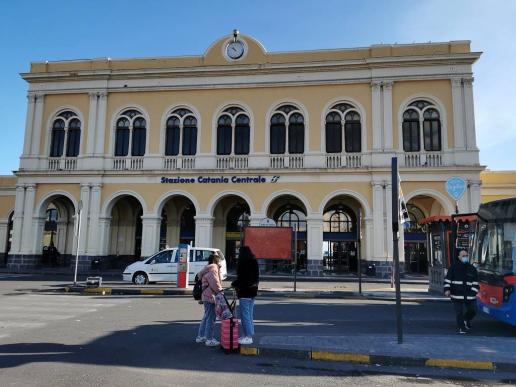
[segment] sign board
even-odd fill
[[[188,283],[189,261],[189,245],[185,244],[179,244],[178,247],[179,256],[177,266],[177,287],[182,288],[188,288]]]
[[[293,232],[291,227],[260,227],[250,226],[244,228],[244,245],[249,246],[258,260],[259,259],[292,259],[292,236]]]
[[[474,227],[471,227],[469,222],[457,222],[457,230],[456,247],[460,250],[464,250],[469,251],[470,245],[472,240],[474,236]]]
[[[456,201],[457,201],[461,198],[464,193],[466,189],[466,182],[463,178],[459,177],[452,177],[447,180],[445,184],[445,188],[448,194]]]
[[[269,218],[263,218],[262,220],[261,218],[259,225],[263,227],[274,227],[276,226],[276,222],[273,219]]]

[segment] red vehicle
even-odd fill
[[[516,197],[482,204],[479,209],[477,227],[472,254],[473,262],[477,265],[479,273],[480,287],[477,297],[477,303],[479,310],[499,320],[516,326],[516,296],[515,292],[516,282]]]

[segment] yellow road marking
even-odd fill
[[[255,356],[259,355],[258,354],[258,348],[254,347],[241,346],[240,349],[240,353],[244,355]]]
[[[455,360],[456,359],[428,359],[425,363],[426,366],[446,367],[455,368],[478,369],[488,370],[492,370],[494,367],[492,362],[486,361]]]
[[[311,357],[314,360],[342,361],[349,362],[370,363],[370,356],[361,354],[351,353],[337,353],[333,352],[313,351]]]

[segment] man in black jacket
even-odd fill
[[[444,295],[451,298],[455,307],[456,319],[460,334],[465,334],[471,327],[471,321],[476,314],[476,296],[479,289],[478,274],[476,268],[469,263],[469,257],[467,252],[463,250],[459,252],[459,261],[453,264],[449,269],[444,281]]]

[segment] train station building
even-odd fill
[[[398,156],[402,189],[411,220],[401,237],[406,271],[425,272],[425,236],[417,221],[427,216],[454,213],[455,203],[445,190],[445,180],[456,175],[467,181],[467,190],[458,203],[460,213],[476,212],[481,201],[481,167],[475,133],[472,66],[482,53],[470,51],[470,41],[415,44],[378,45],[362,48],[269,53],[255,38],[235,33],[220,38],[198,56],[119,59],[97,59],[30,63],[30,71],[21,75],[28,85],[24,149],[15,176],[0,179],[0,250],[8,270],[20,271],[49,265],[42,253],[52,243],[60,253],[59,265],[69,267],[77,247],[74,216],[81,205],[79,252],[81,269],[89,268],[93,259],[99,258],[104,268],[115,268],[179,242],[222,249],[230,265],[234,264],[244,225],[258,225],[271,218],[276,225],[296,227],[299,269],[314,274],[357,271],[357,254],[370,263],[375,263],[380,274],[392,262],[391,203],[391,157]]]

